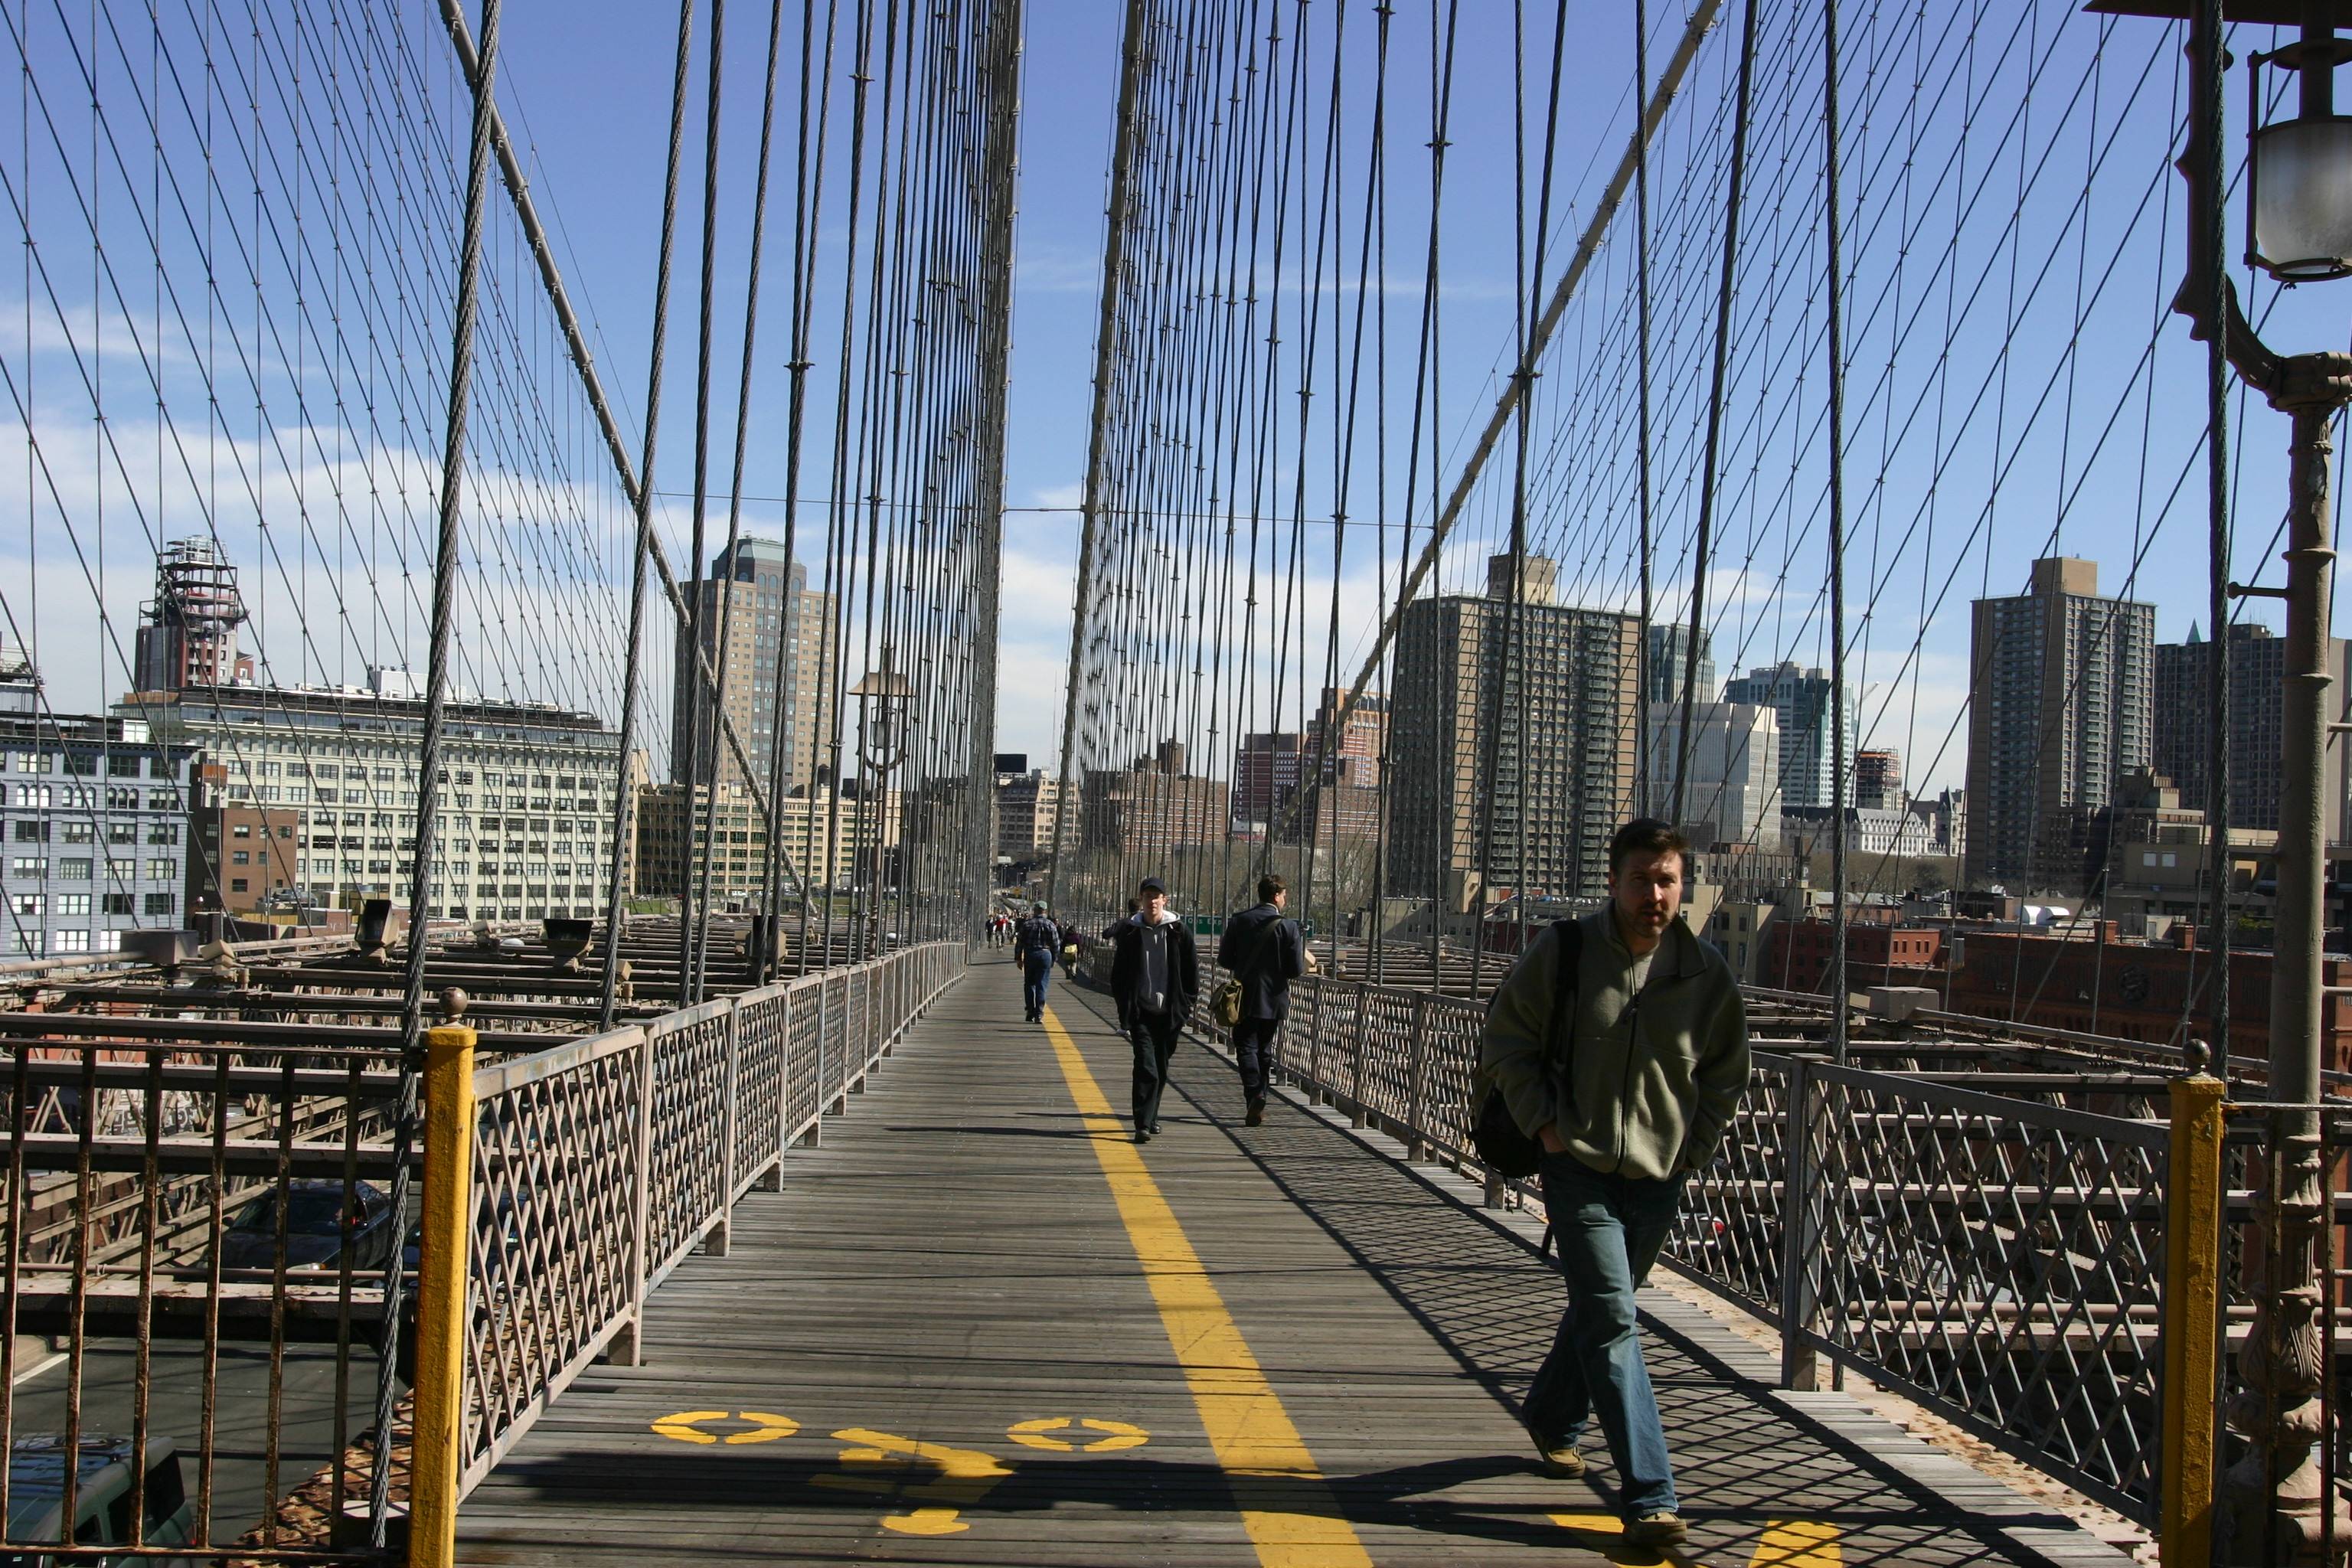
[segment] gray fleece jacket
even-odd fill
[[[1556,1061],[1567,1037],[1551,1026],[1560,947],[1556,927],[1539,933],[1494,995],[1481,1037],[1479,1086],[1497,1084],[1518,1126],[1532,1137],[1550,1122],[1580,1162],[1599,1172],[1655,1180],[1710,1162],[1749,1079],[1749,1051],[1742,997],[1726,962],[1677,919],[1664,931],[1637,998],[1633,989],[1634,958],[1620,937],[1610,908],[1583,917],[1573,1045]]]

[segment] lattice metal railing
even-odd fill
[[[788,981],[478,1070],[461,1485],[476,1486],[579,1372],[618,1342],[635,1345],[646,1295],[698,1245],[721,1245],[732,1202],[763,1177],[869,1069],[963,967],[962,943],[935,943],[902,950],[856,967]]]
[[[1829,1355],[2137,1519],[2153,1519],[2158,1500],[2158,1394],[2168,1135],[2159,1087],[2059,1074],[2000,1073],[1999,1093],[1951,1081],[1957,1075],[1841,1069],[1820,1058],[1758,1052],[1751,1085],[1717,1160],[1692,1178],[1666,1263],[1781,1330],[1791,1380],[1807,1381],[1814,1355]],[[1461,1170],[1478,1171],[1470,1132],[1482,1005],[1464,999],[1309,976],[1293,983],[1286,1075],[1315,1095]],[[1488,1184],[1492,1199],[1541,1205],[1534,1184]],[[1219,1034],[1204,1005],[1193,1021],[1199,1034]]]

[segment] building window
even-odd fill
[[[109,892],[102,896],[102,911],[108,915],[130,915],[133,909],[133,896],[127,892]]]
[[[10,863],[10,874],[15,877],[37,879],[45,878],[47,870],[47,861],[43,858],[14,858]],[[86,877],[88,864],[86,860],[79,863],[85,868]]]
[[[14,823],[11,837],[19,841],[44,842],[48,838],[48,824],[47,819],[20,819]]]
[[[85,893],[59,894],[57,898],[57,913],[62,917],[88,917],[91,911],[91,895]]]
[[[249,865],[251,861],[250,851],[239,849],[232,852],[231,860],[234,865]]]
[[[164,821],[155,821],[149,824],[145,841],[151,845],[176,845],[179,841],[179,825],[173,822]]]
[[[118,881],[134,880],[137,876],[137,863],[136,859],[118,858],[110,858],[107,863],[109,878]]]
[[[9,787],[8,793],[9,804],[14,806],[24,807],[47,808],[52,805],[52,786],[45,784],[16,784]]]
[[[165,858],[152,858],[146,861],[146,879],[156,881],[169,881],[176,879],[174,862]],[[132,864],[127,861],[122,863],[126,868]],[[126,869],[125,876],[130,874]]]
[[[66,953],[89,952],[91,949],[91,932],[87,930],[63,930],[51,932],[51,952]]]
[[[98,771],[99,757],[94,753],[78,752],[68,752],[65,756],[65,771],[70,776],[95,776]]]
[[[116,777],[139,777],[142,770],[142,757],[135,753],[113,753],[109,758],[108,773]]]
[[[9,902],[12,914],[21,917],[37,918],[42,915],[45,903],[45,894],[18,892],[9,895]]]
[[[86,844],[93,842],[95,837],[94,825],[87,820],[68,820],[62,824],[60,837],[64,842],[71,844]]]
[[[248,879],[243,878],[233,878],[230,883],[231,892],[245,893],[248,889]]]

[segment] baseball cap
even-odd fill
[[[1156,892],[1164,895],[1167,891],[1164,882],[1157,877],[1148,877],[1139,883],[1139,891],[1147,893]]]

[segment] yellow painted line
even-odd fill
[[[1769,1524],[1750,1561],[1750,1568],[1843,1568],[1843,1560],[1835,1527],[1820,1521],[1776,1521]]]
[[[1371,1563],[1181,1228],[1070,1036],[1049,1007],[1045,1016],[1046,1033],[1134,1247],[1219,1465],[1228,1477],[1244,1524],[1264,1568],[1370,1568]]]

